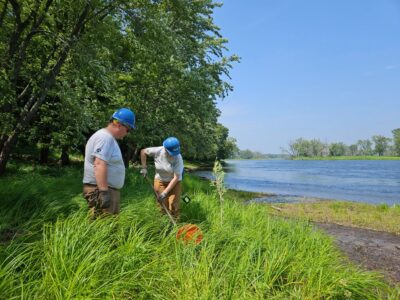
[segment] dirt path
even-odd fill
[[[393,234],[371,230],[350,227],[328,223],[315,223],[317,227],[334,237],[339,248],[355,263],[364,267],[369,270],[379,271],[379,272],[383,273],[388,280],[396,284],[400,284],[400,237]]]

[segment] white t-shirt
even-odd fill
[[[162,146],[158,147],[154,147],[146,148],[145,151],[146,154],[152,157],[154,157],[156,174],[154,178],[164,182],[168,182],[172,180],[175,173],[180,181],[182,180],[182,175],[184,166],[183,161],[181,154],[171,157],[170,155],[168,158],[165,148]]]
[[[97,184],[94,173],[94,159],[97,157],[103,160],[107,163],[108,170],[107,171],[107,180],[109,186],[118,189],[122,188],[124,184],[125,174],[125,167],[119,146],[115,138],[104,128],[99,130],[91,136],[86,145],[85,151],[84,172],[83,183]]]

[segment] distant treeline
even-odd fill
[[[230,154],[230,158],[237,159],[280,159],[287,158],[290,157],[286,154],[266,154],[255,151],[252,151],[248,149],[244,150],[241,150],[237,148],[236,150],[231,153]]]
[[[283,152],[287,154],[291,157],[318,157],[341,156],[400,156],[400,128],[392,130],[393,136],[392,138],[386,137],[382,135],[374,135],[371,139],[359,140],[355,144],[347,145],[342,142],[326,143],[321,142],[319,139],[314,139],[308,140],[303,138],[299,138],[289,143],[288,149],[283,149]]]

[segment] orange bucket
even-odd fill
[[[181,240],[186,244],[193,242],[198,245],[202,240],[203,238],[203,234],[201,230],[197,225],[191,224],[187,224],[181,227],[180,227],[176,235],[177,240]]]

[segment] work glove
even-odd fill
[[[99,207],[103,209],[108,208],[110,207],[111,203],[111,195],[109,190],[105,190],[107,191],[99,191],[99,204],[98,202]]]
[[[158,199],[161,203],[162,202],[166,199],[167,195],[167,193],[163,192],[160,194],[159,193]]]
[[[146,168],[142,168],[140,171],[140,174],[144,177],[146,177],[148,172],[147,173],[147,169]]]

